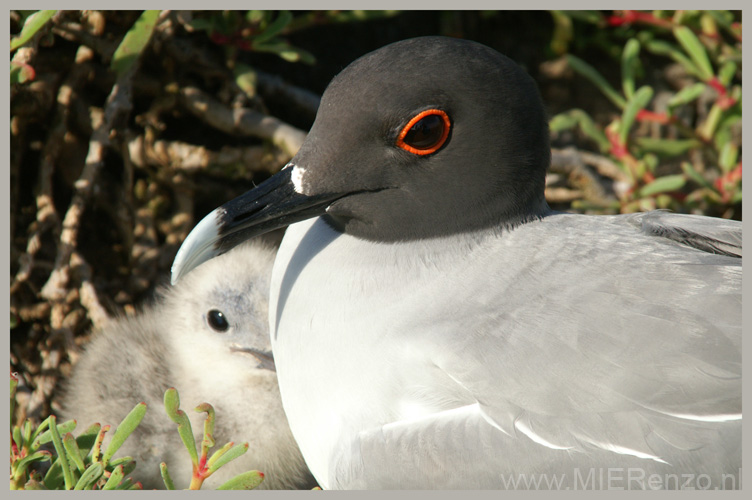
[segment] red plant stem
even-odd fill
[[[720,82],[716,76],[712,76],[707,82],[708,84],[718,92],[719,96],[727,96],[727,91],[724,85]]]
[[[636,116],[636,119],[641,122],[655,122],[660,124],[664,124],[672,123],[676,121],[675,117],[670,117],[665,113],[657,113],[646,110],[639,110]]]
[[[203,482],[206,478],[210,475],[208,467],[206,466],[207,460],[207,456],[204,452],[199,458],[198,464],[193,467],[193,472],[190,484],[188,489],[196,490],[200,489]]]
[[[625,144],[621,143],[619,136],[615,131],[607,130],[607,136],[611,145],[610,153],[616,158],[623,161],[627,159],[630,155]]]
[[[239,31],[229,36],[215,32],[210,35],[210,39],[215,43],[219,45],[231,45],[241,50],[248,51],[252,50],[252,44],[241,35]]]
[[[716,101],[719,106],[722,110],[726,110],[732,106],[736,103],[736,99],[728,95],[727,89],[719,80],[716,76],[712,76],[706,83],[718,92],[718,97]]]
[[[671,29],[674,25],[674,23],[668,20],[657,18],[651,13],[632,10],[625,10],[623,11],[615,11],[615,14],[607,18],[607,24],[610,26],[619,26],[625,24],[642,23]]]
[[[732,34],[737,40],[741,42],[742,40],[742,36],[741,32],[742,28],[741,23],[737,22],[735,22],[731,24],[732,32]]]
[[[742,179],[742,164],[740,161],[736,167],[722,176],[716,179],[714,184],[720,193],[723,201],[727,202],[730,200],[732,193],[729,188],[734,186],[739,181]]]
[[[670,192],[665,194],[669,195],[668,196],[675,200],[679,202],[684,202],[687,197],[687,193],[677,192]]]
[[[204,453],[199,459],[198,470],[198,474],[204,476],[208,469],[206,468],[207,457]]]

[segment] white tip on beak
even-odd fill
[[[219,222],[222,208],[217,208],[205,216],[193,229],[186,238],[179,249],[174,260],[171,270],[171,284],[175,285],[181,277],[185,275],[191,270],[208,260],[214,257],[219,253],[214,246],[219,237]]]

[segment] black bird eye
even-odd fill
[[[211,328],[218,332],[226,332],[229,328],[229,324],[223,312],[216,309],[213,309],[208,312],[207,317],[207,322]]]
[[[410,120],[401,131],[397,139],[396,145],[401,148],[413,154],[424,155],[430,154],[438,150],[445,143],[450,131],[451,125],[448,115],[444,111],[436,109],[430,109],[419,113]]]

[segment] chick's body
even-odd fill
[[[190,418],[196,440],[200,443],[206,414],[192,410],[202,402],[209,402],[216,411],[214,438],[216,445],[210,454],[229,441],[250,443],[247,453],[221,468],[205,482],[206,488],[215,488],[237,474],[256,468],[265,474],[261,489],[310,488],[315,484],[292,436],[282,407],[271,350],[267,323],[269,279],[275,251],[264,244],[258,242],[243,246],[205,264],[178,286],[161,291],[159,300],[135,316],[117,319],[95,335],[74,370],[63,399],[65,418],[76,418],[82,429],[94,422],[111,425],[110,437],[115,427],[139,401],[148,406],[144,419],[115,456],[131,456],[138,462],[133,477],[147,489],[164,488],[159,469],[160,462],[166,462],[177,488],[187,487],[191,477],[191,462],[175,425],[164,411],[163,394],[168,387],[177,387],[183,409]]]

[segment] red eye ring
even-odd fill
[[[436,109],[429,109],[419,113],[410,120],[401,130],[396,142],[396,146],[411,153],[419,155],[425,155],[433,153],[442,147],[448,137],[451,126],[451,123],[448,114],[442,110]],[[443,127],[441,131],[441,135],[427,147],[415,147],[405,142],[406,137],[420,121],[431,116],[437,116],[441,119],[441,123]]]

